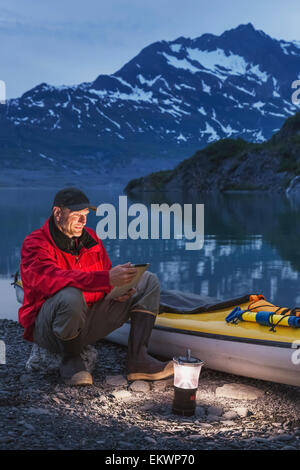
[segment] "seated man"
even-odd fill
[[[21,275],[24,291],[24,300],[19,312],[19,321],[25,329],[24,338],[35,343],[53,352],[62,354],[60,373],[66,384],[77,385],[92,384],[92,377],[86,369],[80,355],[84,346],[94,343],[119,327],[130,318],[131,325],[128,343],[128,380],[157,380],[174,375],[172,362],[162,362],[148,355],[147,350],[149,339],[159,310],[160,288],[156,275],[145,271],[136,287],[117,299],[107,299],[106,295],[115,286],[122,286],[130,282],[136,274],[136,269],[129,263],[113,267],[102,243],[93,230],[85,227],[89,209],[95,210],[84,193],[75,188],[67,188],[58,192],[54,199],[52,213],[41,228],[33,232],[25,238],[21,251]]]

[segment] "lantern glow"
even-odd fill
[[[187,355],[184,357],[173,358],[174,366],[174,391],[175,391],[173,403],[173,413],[191,417],[195,411],[196,400],[195,400],[201,369],[204,362],[199,359],[190,356],[190,350],[187,350]]]
[[[198,383],[201,366],[199,367],[190,366],[186,364],[184,365],[174,362],[174,385],[179,388],[186,389],[193,389],[198,387]]]

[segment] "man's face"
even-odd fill
[[[89,208],[78,211],[71,211],[67,208],[53,207],[53,214],[57,225],[60,230],[67,236],[71,238],[73,237],[77,237],[81,236],[83,229],[86,224],[87,218],[88,213],[89,215]]]

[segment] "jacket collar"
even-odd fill
[[[89,249],[97,244],[97,242],[84,228],[81,237],[75,237],[69,238],[59,229],[55,223],[53,215],[51,215],[49,219],[49,230],[51,238],[59,249],[67,253],[74,255],[78,255],[83,247]]]

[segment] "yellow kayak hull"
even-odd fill
[[[232,307],[213,312],[194,314],[163,313],[158,316],[150,339],[149,352],[170,358],[185,354],[187,348],[191,349],[193,355],[204,361],[205,367],[227,373],[296,386],[300,386],[300,329],[282,326],[275,327],[275,331],[270,331],[270,327],[251,322],[240,322],[236,324],[230,324],[225,321],[226,316],[232,311]],[[107,339],[120,344],[127,344],[130,326],[128,323],[108,335]],[[241,309],[246,309],[247,304],[240,304]]]

